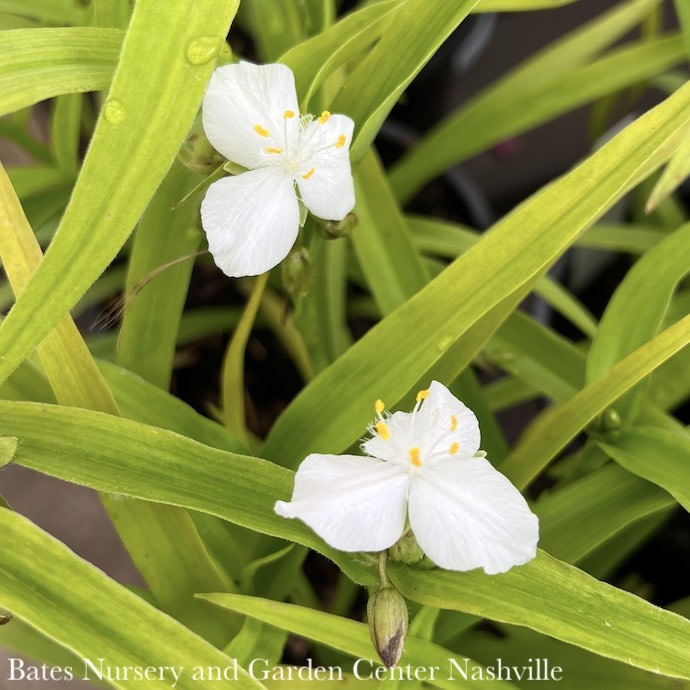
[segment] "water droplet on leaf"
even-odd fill
[[[103,110],[105,119],[110,123],[114,125],[120,124],[126,118],[126,112],[122,102],[117,99],[113,98],[107,101],[104,106],[104,110]]]
[[[186,52],[186,58],[188,62],[194,65],[202,65],[214,59],[218,53],[219,45],[220,41],[218,37],[210,36],[202,36],[193,40],[188,46]]]

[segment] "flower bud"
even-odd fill
[[[414,535],[411,530],[407,530],[403,535],[389,550],[389,556],[394,561],[404,563],[409,565],[419,563],[424,557],[424,552],[418,544]]]
[[[367,607],[368,623],[373,644],[381,660],[387,667],[392,668],[397,664],[403,652],[408,625],[408,613],[405,601],[401,594],[391,586],[384,586],[379,589],[370,597]]]
[[[282,276],[283,284],[287,292],[291,295],[298,294],[303,296],[307,294],[311,286],[313,274],[313,270],[309,253],[307,249],[301,248],[290,253],[282,263]]]
[[[195,133],[190,135],[180,150],[178,155],[180,160],[190,171],[207,174],[212,172],[223,162],[224,158],[214,150],[205,135],[199,133]]]
[[[615,442],[620,438],[622,431],[621,427],[622,421],[618,412],[613,408],[608,408],[599,416],[593,425],[591,432],[601,437],[604,441],[611,442]]]
[[[349,213],[342,221],[328,221],[317,223],[316,227],[319,234],[326,239],[337,239],[349,236],[358,223],[358,217],[353,213]]]

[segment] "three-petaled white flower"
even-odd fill
[[[361,444],[368,457],[311,454],[301,464],[296,474],[294,491],[291,502],[278,501],[274,508],[280,516],[301,519],[332,547],[344,551],[381,551],[394,545],[404,533],[408,521],[420,547],[433,562],[444,569],[464,571],[482,567],[488,575],[504,572],[535,557],[539,530],[538,521],[517,489],[478,452],[481,439],[476,416],[443,385],[434,380],[428,390],[418,393],[417,403],[411,413],[397,412],[386,418],[382,401],[376,403],[377,420],[370,428],[373,437]]]
[[[210,251],[218,267],[227,275],[233,277],[261,274],[276,265],[288,254],[299,232],[300,213],[295,184],[306,208],[319,218],[341,221],[354,207],[354,189],[349,157],[349,150],[354,124],[349,117],[324,112],[317,118],[299,115],[293,72],[286,66],[279,64],[259,66],[244,62],[215,69],[201,107],[205,134],[214,148],[231,161],[250,169],[237,176],[224,178],[210,185],[201,206],[202,225],[207,235]]]

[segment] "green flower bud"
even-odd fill
[[[290,253],[282,263],[281,267],[283,284],[286,290],[290,294],[299,294],[303,296],[307,294],[311,286],[313,274],[313,270],[309,253],[307,249],[301,248]]]
[[[200,133],[195,133],[190,135],[180,150],[178,155],[180,160],[190,171],[207,174],[213,172],[225,159],[217,152],[213,148],[206,137]]]
[[[390,558],[394,561],[409,564],[416,564],[424,558],[424,553],[418,544],[414,535],[411,530],[407,530],[400,539],[389,550]]]
[[[622,431],[621,427],[622,421],[618,412],[613,408],[608,408],[600,415],[594,423],[591,429],[592,433],[600,437],[607,442],[615,442],[620,438]]]
[[[379,588],[370,598],[367,607],[368,621],[372,642],[381,660],[387,667],[392,668],[398,663],[403,652],[408,625],[408,610],[404,599],[398,591],[389,585]]]
[[[341,221],[327,221],[317,223],[316,228],[319,234],[326,239],[337,239],[349,236],[358,223],[358,218],[354,213],[350,213]]]

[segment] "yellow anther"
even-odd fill
[[[285,110],[283,114],[284,119],[290,119],[294,117],[295,117],[295,112],[291,110]]]
[[[328,111],[323,111],[321,115],[317,119],[317,121],[321,124],[325,124],[331,116],[331,113]]]
[[[375,429],[381,439],[386,440],[390,439],[390,432],[386,423],[384,422],[379,422],[375,424]]]
[[[375,403],[375,410],[377,414],[381,414],[384,410],[385,406],[384,402],[380,399],[377,399]]]
[[[450,421],[451,419],[450,429],[451,431],[455,431],[457,427],[458,421],[457,423],[457,418],[455,415],[451,415]]]
[[[421,451],[419,447],[413,447],[408,450],[409,458],[410,456],[410,461],[413,465],[418,467],[422,465],[422,462],[420,458],[420,453]]]
[[[345,144],[347,139],[345,135],[341,134],[338,138],[336,144],[335,142],[335,147],[338,148],[342,148]]]
[[[312,177],[315,171],[315,168],[311,168],[307,173],[302,174],[302,176],[301,177],[306,180]]]
[[[416,398],[416,402],[420,402],[427,398],[429,394],[429,390],[428,389],[426,390],[422,390],[418,392]]]
[[[449,448],[449,452],[452,456],[453,455],[457,453],[459,449],[459,443],[457,442],[453,442]]]
[[[278,148],[269,147],[264,149],[266,153],[273,154],[278,154],[282,153],[283,149],[279,148]]]
[[[259,124],[255,124],[253,128],[256,133],[263,137],[268,137],[270,133],[269,134],[269,130],[263,127]]]

